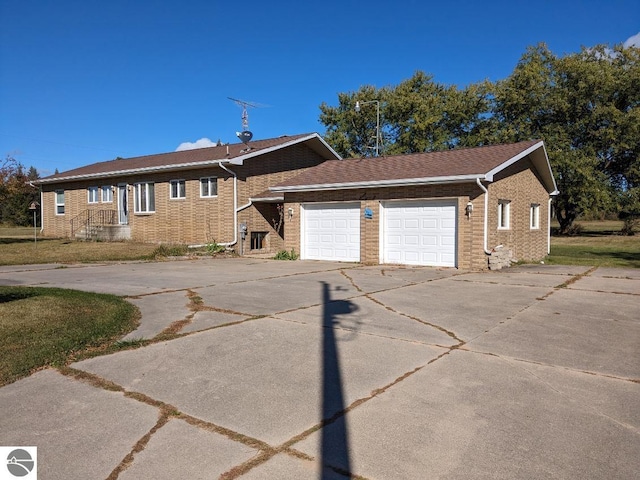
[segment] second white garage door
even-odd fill
[[[383,263],[393,263],[397,264],[456,267],[456,224],[457,210],[455,201],[412,201],[410,202],[389,202],[383,203],[383,232],[382,259]]]
[[[360,261],[360,205],[356,203],[347,203],[343,204],[325,204],[303,205],[302,239],[301,258],[306,259],[356,262]]]

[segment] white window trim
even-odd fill
[[[134,214],[139,214],[143,215],[155,213],[155,182],[140,182],[134,184]],[[141,190],[143,187],[145,190],[145,202],[144,209],[142,209],[141,200],[142,199]],[[154,185],[153,190],[153,202],[150,201],[149,189],[149,185]],[[152,202],[153,204],[153,209],[149,209]]]
[[[55,214],[61,216],[65,215],[65,194],[64,190],[56,190],[55,193]],[[61,193],[63,201],[60,204],[58,201],[58,194]],[[60,205],[62,208],[62,213],[59,213],[59,209]]]
[[[173,200],[182,200],[186,199],[186,181],[183,179],[172,179],[174,180],[170,180],[169,184],[170,188],[169,189],[169,194],[170,192],[169,198]],[[173,196],[173,187],[174,183],[178,185],[178,196]],[[183,194],[184,195],[180,196],[180,185],[184,186],[183,187]]]
[[[90,204],[95,204],[99,203],[99,187],[97,186],[91,186],[87,188],[87,202]]]
[[[100,187],[100,199],[101,203],[113,203],[113,187],[111,186],[106,186],[106,185]],[[104,196],[105,191],[109,191],[108,197],[109,198],[105,199],[105,194]]]
[[[498,203],[498,230],[510,230],[510,212],[511,200],[504,200],[500,199]]]
[[[540,204],[531,204],[530,211],[530,229],[533,230],[539,230],[540,228]]]
[[[214,198],[218,196],[217,189],[218,191],[217,184],[218,177],[212,176],[210,177],[201,177],[200,180],[200,187],[199,185],[200,193],[200,198]],[[216,192],[215,194],[203,195],[203,193],[202,182],[205,180],[209,181],[208,182],[208,189],[210,193],[211,191],[211,184],[215,184],[216,188]]]

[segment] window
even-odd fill
[[[213,197],[217,196],[217,177],[208,177],[200,179],[200,197]]]
[[[113,201],[113,191],[111,186],[102,186],[101,189],[101,201],[104,203],[112,203]]]
[[[134,185],[134,213],[150,213],[155,212],[155,198],[154,185],[153,181],[148,183],[139,183]]]
[[[266,248],[266,244],[265,240],[268,232],[251,232],[251,250],[256,250]]]
[[[88,203],[98,203],[98,192],[99,190],[97,186],[93,187],[88,187],[87,191],[88,193]]]
[[[530,229],[539,229],[540,227],[540,221],[539,217],[540,211],[540,205],[538,204],[531,204],[530,213]]]
[[[498,207],[498,229],[510,229],[510,200],[499,200]]]
[[[186,198],[186,187],[185,180],[170,180],[170,199],[182,199]]]
[[[65,199],[64,190],[56,190],[56,215],[64,215],[65,211]]]

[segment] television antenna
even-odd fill
[[[248,108],[258,108],[267,106],[259,103],[246,101],[230,97],[226,97],[238,105],[242,108],[242,132],[236,132],[236,136],[244,143],[247,144],[251,139],[253,135],[251,131],[249,131],[248,112]]]

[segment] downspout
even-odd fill
[[[237,206],[237,174],[220,162],[218,165],[219,166],[233,176],[233,230],[234,232],[233,241],[229,242],[221,243],[218,244],[225,247],[230,247],[236,244],[238,240],[238,212],[239,212],[251,206],[252,202],[251,200],[246,204],[240,207]],[[189,245],[189,248],[199,248],[207,245]]]
[[[40,203],[41,213],[40,211],[41,217],[40,216],[41,221],[41,227],[40,232],[43,233],[44,231],[44,198],[42,189],[40,189],[40,199],[41,199]]]
[[[237,220],[237,215],[238,211],[237,206],[237,174],[228,168],[222,163],[217,164],[224,170],[233,176],[233,228],[234,234],[232,242],[220,243],[219,245],[227,247],[234,246],[237,242],[237,231],[238,227]]]
[[[553,198],[551,197],[549,198],[548,209],[548,224],[547,239],[548,241],[547,254],[550,254],[551,236],[551,205]]]
[[[484,209],[484,213],[483,236],[483,248],[485,254],[490,255],[492,251],[489,251],[487,246],[488,240],[488,189],[481,183],[480,178],[476,178],[476,182],[477,184],[485,194]]]

